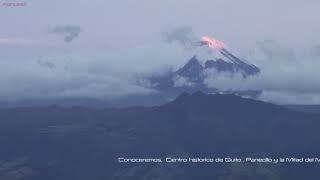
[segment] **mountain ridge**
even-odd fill
[[[222,164],[218,166],[214,164],[197,165],[191,164],[160,164],[156,167],[152,164],[119,164],[116,158],[123,157],[131,158],[202,157],[214,157],[218,156],[239,157],[253,157],[257,156],[270,157],[277,157],[277,155],[304,156],[308,157],[318,154],[320,147],[316,142],[319,136],[320,115],[305,113],[287,109],[281,106],[244,98],[231,94],[206,94],[201,92],[183,93],[173,101],[161,105],[150,107],[135,107],[115,109],[96,109],[81,107],[66,108],[58,106],[0,109],[0,164],[1,168],[8,164],[17,164],[18,160],[24,158],[23,166],[33,172],[28,178],[33,180],[50,179],[58,179],[62,180],[83,178],[84,179],[110,179],[114,180],[131,179],[137,180],[150,177],[149,175],[157,172],[153,177],[159,179],[178,179],[190,180],[195,178],[208,179],[220,179],[223,172],[229,168],[228,164]],[[292,171],[292,165],[272,168],[262,165],[254,166],[252,172],[249,167],[244,166],[249,173],[257,173],[256,168],[268,169],[272,175],[279,175],[280,171],[282,179],[288,179],[299,180],[306,176],[316,179],[320,175],[309,167],[303,168],[303,171]],[[6,176],[10,177],[18,173],[20,166],[14,166],[8,171],[0,171],[0,179]],[[230,172],[234,179],[241,179],[243,174],[239,175],[235,172]],[[187,171],[174,177],[181,168]],[[166,173],[156,171],[160,165]],[[262,176],[258,174],[251,179],[258,179]]]

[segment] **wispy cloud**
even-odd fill
[[[82,31],[81,27],[76,25],[65,25],[61,26],[57,26],[53,28],[50,32],[54,34],[57,34],[63,36],[64,40],[64,41],[68,43],[73,41],[73,40],[77,38]]]
[[[30,39],[21,38],[13,37],[5,37],[1,38],[0,36],[0,45],[27,45],[38,44],[42,41]]]

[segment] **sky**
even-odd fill
[[[247,80],[225,76],[208,80],[208,85],[214,83],[224,88],[242,89],[251,88],[261,88],[265,90],[260,99],[279,103],[320,104],[320,75],[318,71],[320,56],[320,25],[318,21],[320,17],[320,0],[260,0],[243,0],[239,1],[229,0],[156,0],[152,1],[148,0],[67,0],[44,1],[40,0],[0,0],[0,101],[37,98],[90,97],[105,99],[113,98],[133,94],[147,94],[154,93],[152,89],[139,86],[133,83],[132,74],[149,73],[160,73],[171,67],[178,67],[182,65],[197,52],[182,47],[177,43],[165,43],[160,35],[182,27],[189,27],[196,38],[205,35],[212,36],[226,43],[229,49],[236,54],[259,66],[263,71],[260,77]],[[21,6],[10,7],[4,3],[25,3]]]

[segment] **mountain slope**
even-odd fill
[[[317,167],[289,165],[278,166],[256,165],[243,165],[246,170],[245,178],[232,165],[232,171],[228,170],[228,174],[221,173],[231,168],[228,164],[215,165],[167,164],[118,164],[117,157],[163,158],[168,157],[206,157],[227,156],[237,157],[259,155],[270,157],[279,155],[292,156],[316,156],[320,149],[320,145],[316,143],[320,134],[318,130],[320,115],[292,111],[283,107],[243,98],[233,95],[208,95],[198,92],[193,94],[184,93],[173,101],[161,106],[149,107],[134,107],[122,109],[90,109],[81,107],[63,108],[56,106],[37,108],[20,108],[0,109],[0,179],[22,176],[26,179],[94,179],[193,179],[197,178],[206,179],[229,179],[231,175],[234,179],[262,179],[259,169],[270,172],[269,174],[276,176],[280,174],[283,179],[301,179],[306,176],[316,180],[320,175],[313,169]],[[296,167],[301,169],[295,172]]]
[[[320,105],[285,105],[285,107],[298,111],[313,113],[317,113],[320,114]]]

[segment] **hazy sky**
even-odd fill
[[[224,41],[234,52],[261,66],[267,73],[262,75],[267,78],[266,83],[258,86],[269,90],[268,98],[272,100],[283,99],[283,103],[320,103],[320,87],[314,84],[319,80],[320,74],[316,67],[319,67],[320,37],[319,9],[320,1],[316,0],[208,0],[76,0],[56,0],[52,1],[38,0],[0,0],[0,77],[0,100],[25,98],[77,96],[102,97],[118,96],[134,93],[150,93],[151,90],[133,85],[130,81],[131,73],[148,72],[170,65],[181,65],[194,53],[174,45],[167,45],[162,41],[160,36],[163,31],[169,31],[178,27],[187,26],[191,28],[196,36],[209,35]],[[27,2],[25,7],[5,7],[2,2]],[[298,76],[302,84],[294,80]]]
[[[21,2],[27,2],[27,6],[16,8],[1,7],[0,16],[1,24],[0,37],[15,38],[38,39],[47,39],[46,35],[46,30],[51,26],[69,24],[76,24],[84,29],[81,40],[84,45],[89,41],[91,45],[121,46],[130,47],[153,42],[159,32],[166,28],[184,25],[188,25],[192,27],[196,33],[200,35],[207,34],[218,38],[224,40],[229,44],[236,46],[244,46],[259,40],[267,38],[272,38],[284,43],[292,43],[296,44],[311,43],[317,43],[320,39],[315,33],[320,31],[319,14],[320,1],[314,0],[263,0],[259,1],[255,0],[243,0],[239,1],[229,0],[163,0],[159,1],[141,0],[129,1],[131,0],[67,0],[44,1],[42,0],[21,0]]]

